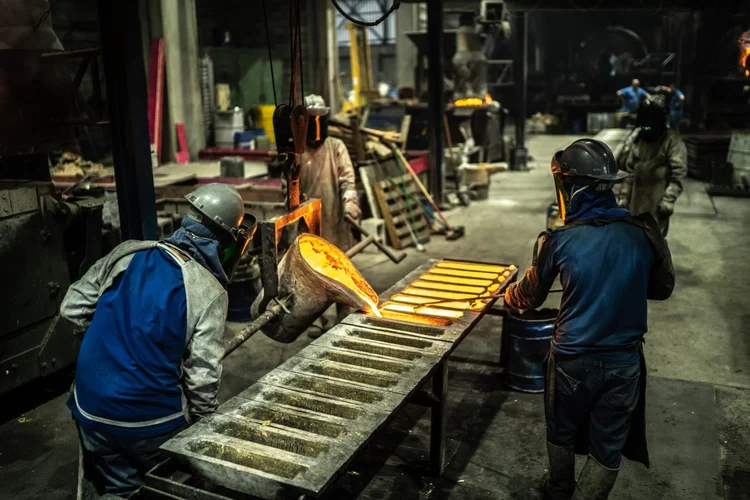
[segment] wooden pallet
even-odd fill
[[[414,244],[409,232],[409,223],[419,243],[426,243],[430,240],[431,229],[425,216],[423,208],[419,200],[420,192],[418,187],[411,176],[405,175],[383,180],[375,183],[374,188],[381,215],[384,220],[390,244],[394,249],[400,249]],[[404,187],[409,196],[404,195]],[[414,216],[413,221],[410,214]]]

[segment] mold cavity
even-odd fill
[[[369,330],[353,330],[348,335],[370,340],[422,349],[428,348],[432,346],[432,342],[409,337],[402,337],[380,333]]]
[[[363,367],[387,372],[400,374],[408,371],[412,368],[410,366],[368,357],[353,356],[342,352],[327,351],[322,355],[325,359],[345,364]]]
[[[263,394],[264,399],[275,402],[319,413],[336,416],[350,420],[354,420],[358,418],[362,415],[362,409],[355,408],[316,398],[312,398],[305,395],[271,391]]]
[[[231,437],[283,450],[288,452],[311,457],[316,457],[329,449],[327,444],[305,440],[300,438],[288,436],[274,431],[266,427],[258,427],[236,422],[222,422],[214,427],[215,432]]]
[[[391,376],[373,374],[359,371],[344,369],[326,364],[311,365],[306,369],[312,373],[351,381],[377,387],[390,387],[396,385],[397,379]]]
[[[361,321],[363,325],[370,326],[393,329],[411,333],[426,335],[438,337],[443,335],[444,331],[442,327],[448,326],[451,322],[450,320],[435,318],[419,318],[425,322],[422,324],[415,324],[415,322],[406,322],[363,315]],[[406,319],[406,315],[402,315]]]
[[[205,440],[201,440],[192,443],[188,446],[189,450],[193,452],[207,457],[214,458],[289,479],[293,479],[307,471],[308,467],[302,464],[295,463],[241,449],[231,446]]]
[[[344,348],[361,352],[380,355],[399,359],[412,360],[420,359],[423,356],[419,353],[372,344],[351,341],[349,340],[338,340],[331,343],[336,347]]]
[[[280,411],[263,408],[253,408],[240,414],[247,418],[261,421],[265,423],[271,423],[311,433],[333,438],[339,437],[345,430],[344,426],[308,417]]]
[[[285,381],[285,384],[297,388],[317,392],[344,399],[370,404],[382,401],[383,397],[381,394],[367,390],[333,383],[323,380],[299,377],[300,378],[291,378]]]

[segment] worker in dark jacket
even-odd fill
[[[527,310],[541,306],[556,278],[560,274],[563,292],[555,333],[547,361],[546,394],[547,446],[550,461],[549,476],[543,487],[548,499],[598,500],[607,498],[615,482],[623,453],[648,465],[643,420],[645,373],[641,344],[647,329],[647,298],[666,300],[674,287],[674,275],[669,250],[656,222],[648,214],[634,218],[629,211],[617,205],[612,185],[628,175],[618,169],[611,151],[603,142],[582,138],[553,156],[552,167],[564,226],[542,237],[533,265],[522,280],[506,289],[505,300],[508,307]],[[575,452],[590,454],[576,485],[575,479]]]
[[[687,150],[684,142],[679,133],[667,127],[667,109],[664,96],[656,95],[646,99],[638,110],[636,128],[627,138],[618,156],[620,168],[631,174],[621,185],[618,202],[637,215],[648,212],[656,218],[664,235],[667,235],[670,218],[674,211],[675,204],[683,189],[682,180],[687,174]]]
[[[61,315],[83,338],[77,363],[76,382],[68,403],[79,430],[85,480],[80,486],[85,492],[92,483],[98,493],[126,497],[144,484],[143,475],[160,461],[159,446],[187,425],[215,411],[224,349],[223,339],[227,310],[227,285],[254,231],[255,218],[244,212],[243,200],[237,191],[223,184],[208,184],[197,189],[186,197],[192,205],[179,230],[164,241],[125,241],[97,263],[78,281],[70,286],[61,306]]]

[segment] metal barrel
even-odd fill
[[[522,313],[511,309],[503,320],[503,349],[507,351],[503,358],[506,371],[506,377],[505,382],[508,387],[522,392],[535,393],[540,393],[544,391],[544,379],[543,362],[549,350],[551,340],[554,334],[555,324],[558,313],[556,309],[528,310]]]

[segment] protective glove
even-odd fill
[[[362,216],[362,212],[360,208],[358,200],[355,198],[351,198],[344,201],[344,214],[347,215],[356,221],[360,220]]]
[[[657,211],[658,215],[664,216],[668,217],[672,215],[674,211],[674,201],[669,200],[665,199],[662,199],[657,207]]]

